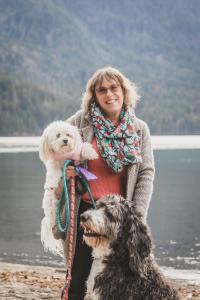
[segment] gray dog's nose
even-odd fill
[[[64,144],[68,144],[68,140],[66,139],[64,139],[63,142]]]
[[[81,222],[86,222],[89,218],[90,217],[86,214],[81,214],[80,219]]]

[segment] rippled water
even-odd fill
[[[200,265],[200,237],[199,233],[200,223],[199,212],[200,214],[200,150],[159,150],[155,151],[156,175],[154,192],[149,211],[148,220],[154,239],[155,248],[154,253],[160,265],[174,267],[182,269],[199,269]],[[53,266],[60,266],[62,263],[59,257],[55,257],[48,253],[44,252],[40,242],[40,221],[43,215],[41,207],[45,170],[36,153],[0,153],[0,160],[0,260],[12,262]]]

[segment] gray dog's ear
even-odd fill
[[[132,215],[131,218],[131,227],[129,233],[127,242],[127,246],[129,254],[129,266],[132,271],[137,273],[141,275],[145,272],[144,268],[145,264],[144,265],[144,260],[150,255],[152,247],[152,243],[149,228],[142,221],[140,217]]]

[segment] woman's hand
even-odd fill
[[[66,170],[66,179],[69,180],[69,179],[74,177],[78,174],[77,173],[74,167],[72,166],[68,166]]]
[[[61,196],[63,189],[63,183],[62,179],[60,179],[57,187],[55,190],[55,195],[58,200],[62,197]]]
[[[77,174],[77,173],[74,167],[72,166],[68,166],[66,170],[66,179],[69,180],[70,178],[74,178]],[[57,199],[60,199],[63,189],[63,183],[61,178],[58,184],[58,187],[56,188],[55,193]]]

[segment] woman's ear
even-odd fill
[[[130,229],[128,238],[127,242],[127,246],[129,254],[129,266],[132,271],[137,273],[141,275],[144,274],[145,269],[145,265],[144,260],[150,255],[152,247],[151,236],[150,238],[150,233],[146,225],[142,222],[140,218],[133,216],[132,217],[132,224]]]
[[[40,141],[39,148],[39,156],[42,162],[43,160],[44,164],[49,158],[52,152],[50,146],[49,142],[48,137],[44,132],[43,134]]]

